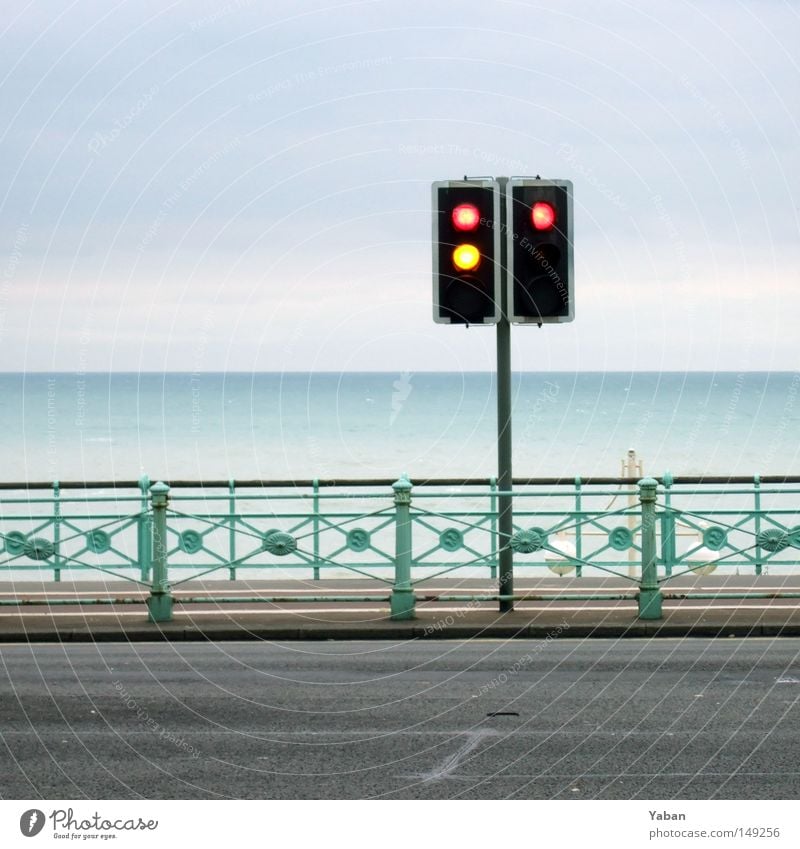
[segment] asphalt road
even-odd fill
[[[0,794],[4,798],[582,798],[624,799],[715,798],[794,799],[800,794],[800,639],[747,639],[486,641],[419,643],[361,642],[160,644],[0,645]]]

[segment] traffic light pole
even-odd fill
[[[432,185],[433,221],[433,316],[435,323],[471,326],[496,324],[496,342],[498,492],[492,494],[492,503],[497,505],[496,524],[492,538],[499,573],[498,592],[500,613],[514,610],[513,540],[511,323],[538,325],[571,322],[574,318],[573,265],[573,186],[570,180],[544,180],[539,177],[465,177],[461,180],[436,181]]]
[[[512,468],[512,414],[511,383],[511,328],[509,320],[507,286],[508,264],[506,230],[506,190],[508,178],[498,177],[500,192],[500,221],[501,233],[500,270],[501,316],[497,326],[497,434],[498,468],[497,484],[500,494],[498,498],[498,523],[497,546],[499,550],[499,596],[512,596],[514,591],[513,570],[513,550],[509,547],[513,531]],[[501,598],[499,605],[500,613],[514,610],[513,599]]]

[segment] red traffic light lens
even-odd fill
[[[550,204],[545,202],[538,202],[533,205],[531,212],[531,219],[534,229],[541,231],[552,229],[555,223],[556,215],[554,207]]]
[[[477,268],[480,263],[481,256],[477,247],[471,244],[463,244],[456,247],[453,252],[452,257],[453,263],[456,268],[462,271],[471,271]]]
[[[470,231],[474,230],[478,227],[480,220],[480,214],[478,208],[474,204],[468,203],[463,203],[455,207],[452,211],[452,223],[456,230],[463,231]]]

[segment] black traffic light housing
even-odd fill
[[[474,325],[496,324],[501,318],[501,216],[499,184],[492,178],[458,181],[441,181],[433,183],[433,316],[436,323]]]
[[[508,318],[513,323],[555,323],[568,322],[574,320],[573,221],[573,182],[566,180],[545,180],[529,178],[511,178],[507,183],[506,198],[507,203],[508,275],[507,280]]]

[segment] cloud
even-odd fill
[[[797,17],[781,4],[708,4],[695,8],[659,3],[458,4],[458,14],[420,2],[260,4],[246,2],[118,5],[81,1],[47,10],[12,3],[0,52],[0,86],[11,120],[0,134],[2,188],[0,257],[15,260],[0,292],[5,328],[1,343],[5,368],[46,367],[80,358],[81,303],[89,302],[97,331],[96,368],[186,368],[193,359],[190,328],[212,304],[237,332],[215,342],[231,369],[282,361],[281,346],[292,345],[295,368],[352,366],[361,341],[406,335],[416,343],[372,348],[363,368],[424,369],[442,356],[440,340],[469,368],[492,368],[491,344],[430,324],[429,182],[464,174],[535,173],[572,178],[576,187],[577,322],[542,335],[525,329],[515,333],[525,363],[618,368],[684,367],[688,344],[696,369],[741,361],[734,329],[760,319],[769,338],[753,362],[793,367],[792,335],[800,307],[796,278],[798,217],[793,188],[800,148],[793,104],[798,81],[792,49],[800,28]],[[21,249],[13,236],[24,224],[28,235]],[[348,331],[321,345],[339,325]]]

